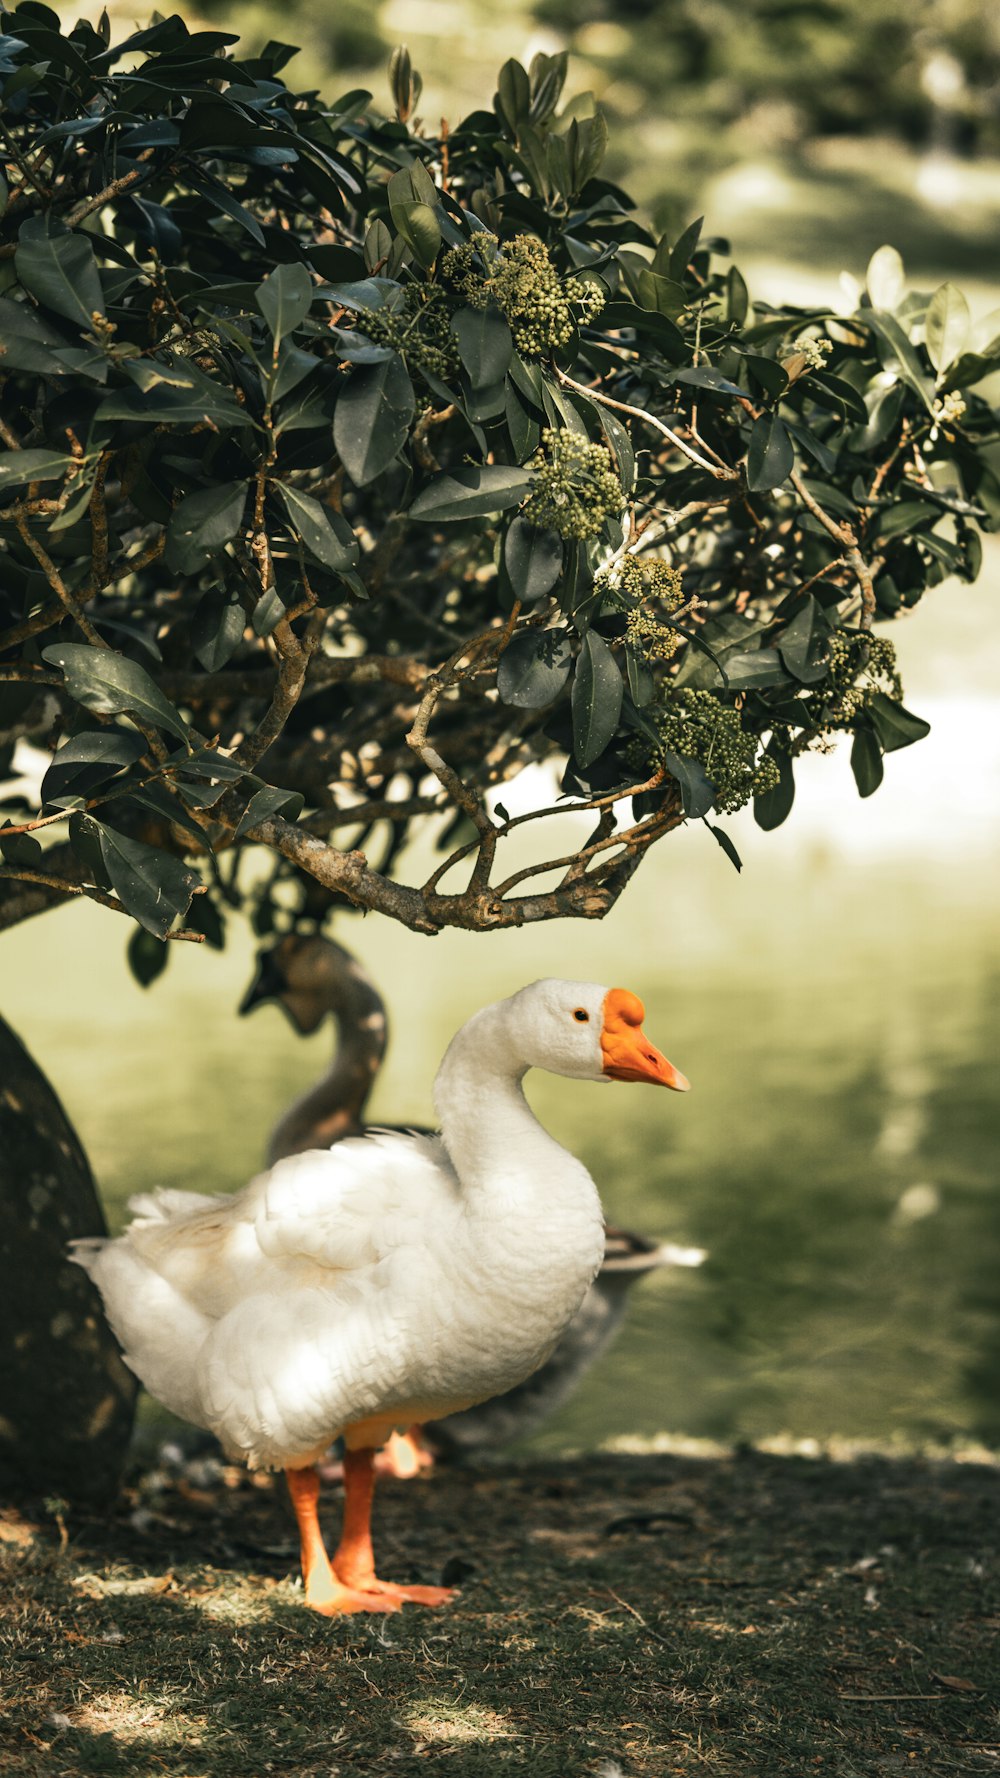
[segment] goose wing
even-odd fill
[[[273,1259],[292,1257],[308,1259],[334,1272],[355,1272],[374,1267],[395,1251],[419,1242],[429,1220],[458,1201],[458,1181],[440,1138],[376,1129],[361,1137],[346,1139],[327,1150],[306,1152],[285,1158],[248,1187],[259,1251]]]

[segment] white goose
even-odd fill
[[[271,1002],[282,1008],[296,1032],[310,1036],[331,1016],[336,1034],[331,1066],[281,1116],[270,1135],[267,1164],[306,1149],[325,1148],[346,1137],[362,1135],[367,1127],[365,1109],[388,1044],[388,1022],[385,1005],[374,981],[356,957],[325,934],[295,932],[260,952],[254,978],[240,1006],[241,1014]],[[628,1230],[607,1226],[602,1266],[548,1360],[515,1388],[436,1423],[393,1434],[376,1460],[377,1472],[413,1478],[439,1458],[456,1462],[477,1461],[534,1432],[572,1395],[588,1371],[610,1346],[623,1323],[631,1290],[638,1281],[658,1270],[701,1265],[707,1254],[701,1249],[652,1240]],[[338,1466],[325,1465],[323,1474],[333,1477]]]
[[[449,1589],[392,1585],[375,1575],[370,1529],[374,1453],[392,1429],[442,1417],[511,1388],[546,1360],[602,1261],[605,1231],[597,1192],[587,1170],[544,1131],[526,1103],[521,1082],[531,1066],[576,1079],[646,1081],[685,1091],[688,1083],[642,1034],[643,1003],[626,991],[551,979],[535,983],[470,1018],[450,1044],[434,1083],[441,1137],[376,1133],[284,1159],[231,1198],[162,1191],[132,1201],[137,1218],[118,1240],[77,1242],[75,1256],[94,1279],[128,1363],[150,1392],[175,1412],[216,1433],[228,1455],[256,1467],[285,1469],[299,1527],[306,1604],[325,1614],[445,1603]],[[338,1433],[346,1443],[344,1529],[331,1563],[319,1532],[317,1462]]]

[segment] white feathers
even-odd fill
[[[596,1079],[596,1035],[572,1019],[581,997],[599,1009],[601,989],[547,981],[481,1013],[454,1040],[436,1088],[444,1139],[380,1131],[282,1160],[232,1198],[163,1191],[134,1198],[135,1221],[118,1241],[82,1244],[76,1256],[96,1282],[128,1362],[149,1390],[176,1412],[216,1432],[228,1452],[256,1465],[294,1467],[313,1460],[341,1430],[355,1442],[378,1442],[390,1425],[441,1416],[511,1388],[545,1360],[582,1298],[603,1254],[603,1223],[595,1189],[585,1169],[542,1131],[524,1099],[520,1081],[529,1064]]]

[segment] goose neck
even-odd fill
[[[487,1008],[463,1027],[450,1044],[435,1080],[434,1097],[443,1140],[464,1188],[504,1185],[509,1188],[522,1176],[537,1185],[540,1167],[550,1171],[560,1161],[574,1165],[564,1149],[542,1128],[528,1104],[522,1087],[527,1065],[508,1035],[498,1008]]]

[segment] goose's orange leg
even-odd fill
[[[334,1574],[323,1541],[319,1525],[317,1507],[320,1484],[315,1468],[287,1469],[285,1473],[299,1529],[302,1571],[305,1588],[305,1602],[311,1608],[325,1615],[367,1611],[386,1612],[400,1609],[401,1601],[375,1594],[369,1590],[356,1590],[343,1582]]]
[[[346,1588],[378,1601],[391,1601],[390,1609],[409,1602],[432,1606],[444,1604],[452,1598],[454,1589],[424,1586],[400,1586],[380,1580],[375,1573],[370,1528],[372,1499],[374,1487],[374,1451],[369,1448],[345,1452],[344,1463],[345,1505],[341,1539],[332,1561],[334,1578]]]

